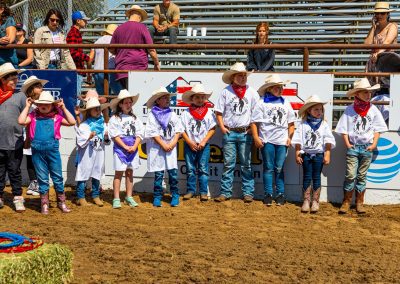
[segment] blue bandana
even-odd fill
[[[322,118],[318,118],[312,117],[310,114],[309,116],[308,114],[306,122],[307,120],[307,122],[314,132],[319,129],[320,126],[323,120]]]
[[[97,136],[102,140],[104,140],[104,130],[105,132],[104,123],[104,119],[102,115],[100,117],[96,118],[91,117],[87,118],[87,122],[90,127],[91,132],[95,131]]]
[[[271,93],[270,92],[266,92],[264,96],[264,102],[266,103],[278,101],[283,104],[284,102],[284,98],[280,96],[279,97],[275,96]]]

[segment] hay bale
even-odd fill
[[[26,252],[12,254],[0,253],[0,284],[7,283],[68,283],[72,281],[73,274],[72,271],[72,262],[73,256],[72,252],[68,247],[57,244],[45,244],[34,250]]]

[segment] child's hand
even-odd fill
[[[286,142],[286,146],[289,147],[291,146],[291,140],[289,137]]]
[[[346,145],[347,148],[350,149],[354,147],[352,144],[350,144]]]
[[[330,152],[325,152],[323,162],[324,165],[329,165],[330,163]]]
[[[132,153],[136,151],[137,150],[137,146],[132,146],[128,147],[127,151],[130,153]]]
[[[188,145],[192,151],[197,152],[198,148],[197,142],[196,144],[194,141],[190,140],[188,143],[187,141]]]
[[[302,159],[300,151],[296,151],[296,163],[300,165],[302,165],[303,161],[303,159]]]
[[[75,106],[74,110],[75,112],[75,116],[79,116],[80,114],[80,110],[79,106]]]
[[[58,102],[57,102],[56,106],[61,109],[64,109],[65,107],[65,103],[64,105],[63,99],[59,99],[61,100]]]
[[[172,149],[170,146],[170,144],[168,144],[164,142],[163,142],[161,146],[164,151],[166,152],[170,152]]]
[[[94,131],[92,131],[89,137],[89,141],[90,140],[95,136],[96,136],[97,133]]]
[[[366,148],[367,151],[373,152],[376,148],[376,145],[374,144],[371,145]]]
[[[221,130],[223,134],[227,134],[230,133],[229,129],[224,126],[220,128],[222,129]]]
[[[206,142],[202,141],[197,145],[198,150],[200,150],[204,149],[205,145],[206,147]]]
[[[32,103],[33,105],[33,100],[31,98],[27,98],[26,101],[26,106],[31,107]]]
[[[260,138],[258,137],[254,139],[254,141],[256,148],[260,149],[261,148],[265,145],[264,144]]]

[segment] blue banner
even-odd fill
[[[63,99],[65,105],[74,117],[75,116],[74,111],[77,101],[77,74],[75,71],[53,70],[28,70],[19,74],[19,80],[17,86],[17,92],[21,88],[26,79],[33,75],[41,79],[50,81],[44,85],[44,90],[45,90],[50,92],[56,100]]]

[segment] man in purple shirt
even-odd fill
[[[128,21],[118,27],[114,33],[111,40],[111,44],[152,44],[153,42],[147,27],[141,22],[147,19],[147,13],[137,5],[133,5],[126,13]],[[146,70],[148,66],[148,53],[151,56],[154,63],[154,70],[160,70],[160,63],[155,49],[111,49],[110,52],[116,55],[116,70]],[[128,73],[117,73],[116,78],[122,85],[126,90],[128,87]]]

